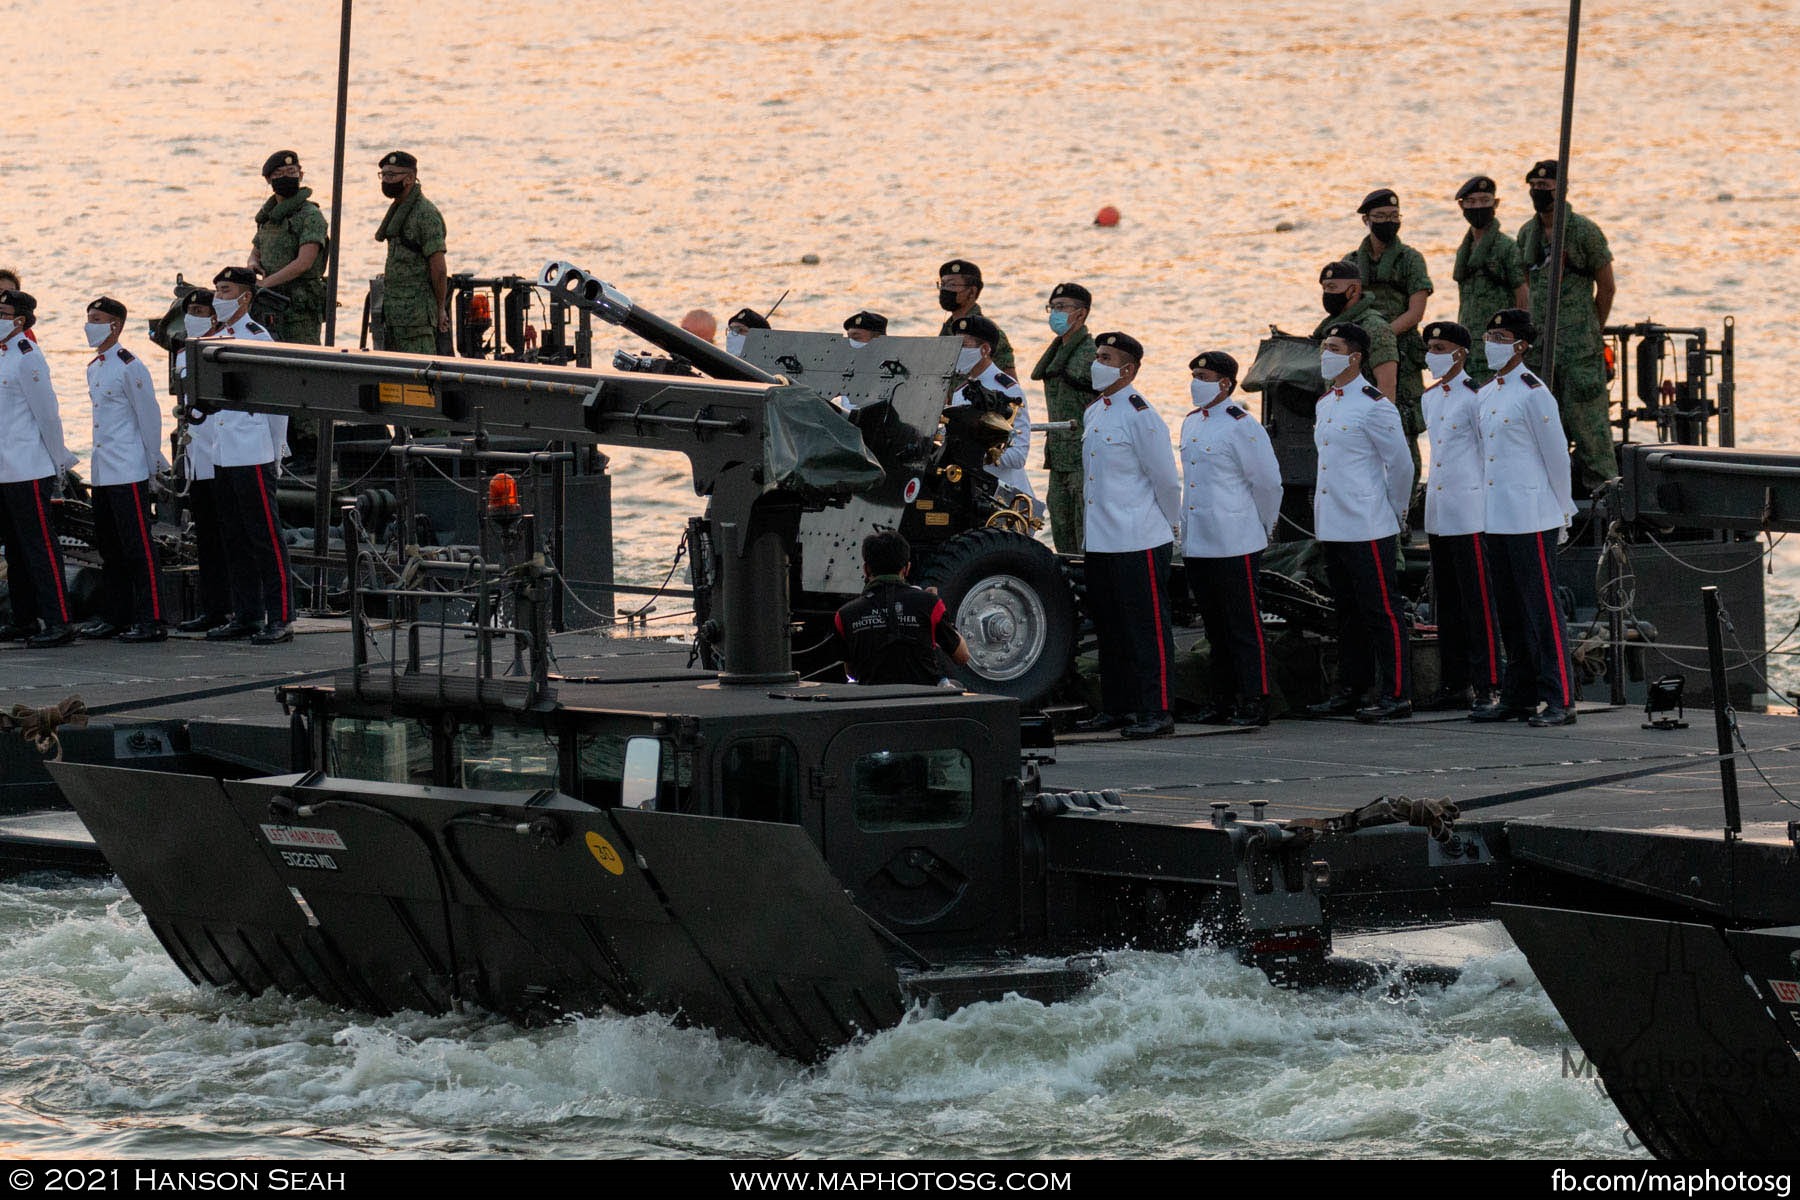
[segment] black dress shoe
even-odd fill
[[[229,623],[230,617],[209,614],[203,614],[178,623],[174,627],[177,631],[185,633],[203,633]]]
[[[1375,703],[1358,710],[1355,715],[1358,722],[1369,724],[1375,724],[1411,718],[1414,713],[1414,706],[1409,700],[1385,697]]]
[[[1417,705],[1418,711],[1468,711],[1475,705],[1472,690],[1466,687],[1459,689],[1450,689],[1440,688],[1427,699]]]
[[[1174,731],[1174,722],[1169,712],[1154,712],[1141,715],[1140,719],[1123,727],[1120,735],[1127,739],[1144,739],[1167,735]]]
[[[95,619],[78,626],[75,631],[78,636],[85,639],[103,640],[117,637],[121,632],[120,627],[103,619]]]
[[[249,637],[258,632],[258,627],[238,621],[234,618],[225,624],[206,630],[206,639],[219,641],[239,639]]]
[[[251,636],[250,641],[257,645],[266,645],[289,642],[294,638],[290,624],[279,622],[269,622]]]
[[[1228,725],[1232,723],[1233,709],[1228,705],[1219,704],[1204,706],[1192,719],[1192,723],[1207,725]]]
[[[1571,725],[1576,724],[1576,714],[1573,708],[1547,703],[1543,710],[1529,717],[1527,723],[1533,727],[1543,728]]]
[[[1080,733],[1103,732],[1121,728],[1131,723],[1131,717],[1101,712],[1077,722],[1073,727],[1074,731]]]
[[[32,635],[26,639],[27,646],[34,649],[48,648],[66,645],[74,641],[77,635],[75,627],[67,624],[49,626],[43,632]]]
[[[1351,715],[1361,707],[1360,697],[1350,692],[1337,692],[1324,701],[1306,706],[1306,712],[1311,716],[1321,717]]]
[[[1237,727],[1261,727],[1270,724],[1266,699],[1257,699],[1243,702],[1229,719],[1228,724]]]
[[[1495,723],[1527,719],[1534,715],[1535,707],[1500,700],[1485,706],[1475,708],[1469,715],[1470,720],[1483,723]]]
[[[150,643],[166,641],[168,634],[167,628],[162,623],[151,622],[133,624],[130,628],[119,635],[118,640],[125,643]]]

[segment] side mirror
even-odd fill
[[[620,796],[621,807],[637,809],[654,809],[661,778],[661,741],[653,737],[633,737],[627,740]]]

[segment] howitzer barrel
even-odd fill
[[[571,304],[635,334],[672,355],[678,356],[713,378],[767,384],[784,382],[781,378],[727,352],[637,304],[616,289],[568,262],[549,263],[539,275],[539,284]]]

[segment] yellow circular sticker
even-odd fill
[[[600,833],[589,831],[584,838],[590,851],[596,859],[606,870],[615,875],[622,875],[624,871],[624,864],[617,850]]]

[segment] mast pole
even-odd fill
[[[342,219],[348,83],[353,0],[342,0],[337,85],[335,136],[324,336],[324,345],[334,346],[338,304],[340,251],[343,239]],[[325,580],[332,491],[332,463],[334,456],[334,423],[327,418],[320,421],[317,433],[317,459],[315,475],[312,611],[322,615],[328,608]]]
[[[1541,360],[1545,384],[1554,390],[1557,386],[1554,371],[1557,348],[1558,313],[1563,275],[1563,258],[1567,219],[1568,177],[1579,40],[1581,0],[1569,0],[1564,81],[1557,173],[1557,200],[1554,213],[1544,325],[1540,333],[1543,345]]]

